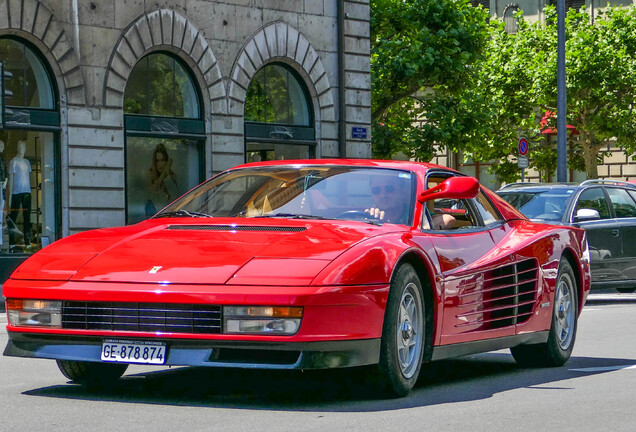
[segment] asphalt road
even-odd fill
[[[593,301],[583,311],[573,358],[563,367],[546,369],[518,369],[506,350],[430,364],[414,392],[405,399],[384,400],[365,382],[363,374],[349,371],[331,371],[315,373],[282,373],[191,368],[158,369],[138,366],[131,368],[115,389],[91,393],[78,386],[66,383],[53,361],[0,357],[0,431],[182,431],[391,431],[527,431],[531,430],[588,431],[593,430],[634,431],[636,422],[634,389],[636,385],[636,303],[597,303]],[[4,314],[1,319],[0,345],[4,346],[7,339]]]

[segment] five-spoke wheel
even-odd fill
[[[392,396],[405,396],[412,389],[416,382],[420,371],[426,339],[427,324],[426,326],[425,303],[421,283],[414,268],[409,264],[402,264],[395,272],[392,280],[386,308],[380,354],[379,375],[385,391]]]
[[[573,349],[576,335],[578,315],[578,292],[576,286],[576,281],[572,267],[566,258],[562,258],[560,262],[553,301],[552,320],[547,342],[538,344],[521,345],[511,348],[511,352],[517,363],[522,366],[531,367],[562,366],[569,358]]]

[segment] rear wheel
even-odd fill
[[[424,299],[421,283],[413,267],[408,264],[403,264],[397,270],[392,281],[387,303],[382,337],[379,368],[379,374],[383,389],[388,395],[401,397],[407,395],[415,384],[419,375],[424,351],[426,326],[425,315]]]
[[[106,386],[115,382],[124,374],[128,366],[127,364],[90,362],[63,360],[57,360],[57,364],[60,370],[65,377],[76,383],[88,386]]]
[[[636,288],[616,288],[619,293],[632,293],[636,291]]]
[[[563,258],[560,261],[553,304],[552,322],[547,343],[524,345],[511,348],[511,353],[519,365],[527,367],[540,367],[561,366],[570,358],[574,345],[576,335],[578,314],[578,298],[574,273],[567,259]]]

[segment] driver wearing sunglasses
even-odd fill
[[[371,177],[370,184],[370,191],[375,205],[365,210],[370,216],[377,219],[385,222],[403,224],[407,222],[408,218],[408,207],[405,198],[404,182],[400,181],[397,176],[381,175]]]

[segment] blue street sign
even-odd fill
[[[366,139],[367,137],[367,128],[361,127],[352,127],[351,132],[351,137],[353,138],[362,139]]]

